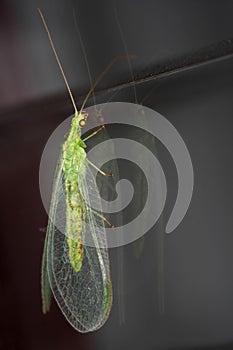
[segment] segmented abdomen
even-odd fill
[[[85,207],[80,191],[75,192],[77,193],[71,193],[71,196],[67,196],[70,200],[74,195],[76,200],[68,201],[67,206],[66,229],[67,241],[69,249],[69,257],[71,264],[77,273],[81,268],[84,254],[83,239],[85,220],[86,213],[85,211]]]
[[[80,176],[85,177],[85,170],[86,152],[80,145],[80,133],[78,124],[73,122],[71,130],[66,141],[63,145],[63,170],[65,183],[66,201],[66,233],[69,250],[69,259],[72,266],[77,273],[81,268],[84,254],[83,237],[85,227],[86,207],[80,191]]]

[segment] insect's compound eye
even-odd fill
[[[85,119],[81,119],[79,122],[80,127],[84,127],[86,123]]]

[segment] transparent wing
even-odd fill
[[[57,194],[63,194],[56,189],[60,189],[61,185],[62,177],[62,166],[61,161],[62,157],[62,153],[60,153],[56,166],[54,178],[52,191],[50,208],[48,224],[44,245],[43,255],[42,259],[41,276],[41,282],[42,304],[42,309],[44,313],[48,312],[50,308],[51,304],[52,295],[51,290],[48,273],[48,261],[47,259],[48,255],[48,241],[50,233],[53,229],[53,222],[50,218],[54,219],[54,215],[57,210],[57,204],[59,198]],[[63,200],[64,203],[64,197]]]
[[[97,239],[98,235],[103,238],[105,235],[104,224],[100,218],[96,218],[90,210],[87,210],[88,233],[92,235],[96,245],[92,247],[84,246],[84,256],[81,271],[75,272],[69,260],[67,238],[65,234],[66,217],[66,209],[64,185],[64,177],[62,171],[62,166],[60,161],[60,171],[58,171],[54,186],[51,204],[50,217],[47,233],[47,268],[50,285],[54,296],[61,310],[67,319],[74,328],[81,332],[87,332],[95,330],[102,326],[110,311],[112,300],[112,293],[109,269],[108,253],[106,249],[99,248]],[[80,184],[87,197],[88,195],[87,184],[84,178]],[[92,200],[99,200],[98,188],[93,195]],[[83,233],[86,234],[86,223],[83,223]]]
[[[85,178],[80,178],[80,182],[81,192],[86,200],[87,212],[85,233],[86,253],[90,261],[92,259],[91,255],[93,250],[92,246],[94,246],[95,252],[94,257],[98,258],[98,265],[95,261],[92,265],[93,271],[98,281],[99,295],[100,299],[99,301],[101,306],[100,311],[99,323],[95,329],[99,328],[104,324],[108,317],[112,306],[112,288],[110,274],[110,267],[106,235],[105,227],[101,212],[101,201],[100,196],[96,182],[89,165],[86,163],[86,174]],[[92,206],[99,209],[100,213],[92,210]],[[90,241],[91,246],[88,245]]]

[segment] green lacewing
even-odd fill
[[[94,166],[87,158],[85,141],[103,129],[104,125],[83,140],[81,136],[81,129],[85,124],[89,114],[83,109],[88,98],[104,75],[116,61],[125,57],[125,55],[116,57],[104,70],[93,85],[85,98],[80,111],[78,111],[72,94],[43,15],[39,8],[39,13],[47,34],[56,59],[71,99],[75,112],[68,135],[62,146],[57,163],[53,184],[48,223],[43,253],[41,281],[42,287],[42,308],[44,313],[48,312],[50,308],[52,295],[53,295],[62,312],[70,324],[77,330],[84,333],[97,330],[104,324],[108,317],[112,306],[112,289],[108,251],[106,241],[105,222],[112,226],[103,215],[91,209],[87,203],[97,202],[101,208],[99,191],[89,166]],[[87,246],[83,243],[85,234],[89,234],[93,238],[94,246]],[[65,221],[65,233],[59,231],[55,223],[61,220]],[[113,174],[106,174],[98,169],[102,175],[110,176]],[[65,205],[61,205],[65,200]]]

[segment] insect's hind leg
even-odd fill
[[[84,142],[97,134],[104,129],[105,129],[105,127],[103,124],[102,126],[88,136],[85,138],[81,140],[84,141]]]
[[[88,159],[86,157],[86,161],[93,167],[101,174],[105,176],[109,176],[110,177],[114,175],[111,173],[106,173],[104,172],[100,169]]]
[[[95,215],[99,217],[105,222],[109,225],[110,228],[112,228],[115,226],[109,222],[106,217],[101,214],[97,211],[88,206],[88,210],[92,211]]]

